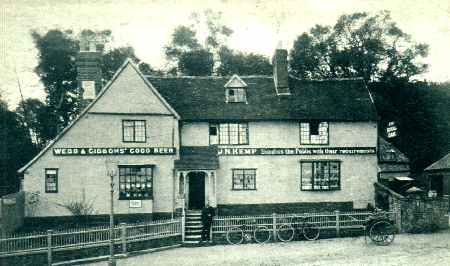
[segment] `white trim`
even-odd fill
[[[228,88],[239,88],[248,87],[248,85],[236,74],[234,74],[224,86],[224,87]],[[241,82],[241,86],[235,87],[237,86],[233,86],[231,87],[230,84],[235,80],[237,80],[240,84]]]
[[[127,58],[111,79],[103,88],[95,99],[81,112],[79,116],[72,121],[52,140],[47,144],[45,148],[40,151],[35,157],[24,166],[17,171],[18,173],[22,173],[38,160],[42,156],[60,139],[86,114],[105,93],[111,86],[129,63],[133,68],[144,81],[144,82],[169,110],[177,119],[181,119],[177,112],[169,105],[149,82],[145,78],[138,68],[132,61],[130,58]]]

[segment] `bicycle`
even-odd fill
[[[271,237],[271,231],[268,227],[263,225],[258,225],[255,218],[249,223],[246,219],[242,225],[235,226],[229,229],[226,234],[226,238],[229,243],[234,245],[241,244],[245,240],[246,242],[250,242],[252,238],[258,243],[265,243],[269,241]]]
[[[317,240],[320,234],[320,228],[311,222],[312,217],[304,216],[293,216],[295,217],[288,218],[288,222],[281,224],[277,229],[277,236],[280,241],[285,242],[291,241],[294,237],[296,231],[301,232],[304,238],[309,241]]]
[[[364,224],[365,238],[366,243],[367,241],[367,234],[371,240],[377,245],[383,246],[390,245],[394,241],[396,232],[397,230],[394,225],[394,221],[390,219],[386,212],[379,209],[375,209],[375,210],[369,217]]]

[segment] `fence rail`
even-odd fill
[[[358,228],[363,228],[364,224],[372,213],[365,211],[358,211],[346,212],[334,211],[336,212],[318,213],[279,214],[248,216],[221,216],[214,218],[212,226],[212,234],[220,234],[225,233],[232,228],[244,224],[254,224],[268,226],[272,231],[276,231],[281,225],[289,223],[289,224],[298,225],[303,221],[314,224],[322,229],[333,229],[337,231],[338,235],[341,229]],[[385,213],[398,225],[397,217],[395,213],[391,212]]]
[[[97,246],[105,246],[109,244],[110,240],[109,226],[103,226],[94,228],[80,229],[72,229],[56,231],[49,230],[45,233],[18,235],[14,235],[8,238],[0,239],[0,257],[13,256],[15,255],[48,252],[48,250],[66,250],[87,248]],[[175,236],[181,236],[181,218],[177,219],[169,219],[130,225],[125,224],[115,225],[113,232],[113,239],[116,244],[122,244],[122,250],[126,252],[126,244],[132,242],[150,240]]]

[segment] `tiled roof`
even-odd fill
[[[429,171],[446,170],[450,170],[450,153],[449,153],[442,158],[436,162],[432,164],[425,169],[425,171]]]
[[[404,154],[394,146],[382,138],[379,138],[379,162],[382,163],[405,163],[405,164],[409,163],[409,159],[407,158],[405,154]],[[388,152],[393,152],[394,155],[393,158],[388,157]]]
[[[180,115],[183,120],[207,121],[216,120],[309,120],[314,119],[332,121],[373,121],[378,119],[375,108],[368,91],[363,81],[358,79],[344,80],[306,81],[293,78],[289,80],[291,95],[277,96],[272,76],[243,76],[239,77],[247,84],[247,103],[225,103],[225,85],[231,77],[163,77],[147,76],[148,80]]]
[[[219,169],[219,162],[217,154],[217,147],[213,146],[197,147],[189,147],[185,146],[180,148],[180,159],[175,161],[175,169],[182,170],[191,170],[195,169],[210,170]]]

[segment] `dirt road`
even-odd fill
[[[235,246],[225,245],[194,248],[180,248],[142,255],[118,260],[117,265],[122,266],[152,265],[171,265],[175,266],[192,265],[257,265],[261,266],[290,265],[409,265],[450,265],[450,230],[432,234],[406,234],[398,235],[392,245],[384,247],[364,242],[364,237],[350,238],[328,239],[311,242],[302,241],[286,243],[260,244],[251,244]],[[106,266],[106,261],[89,265]]]

